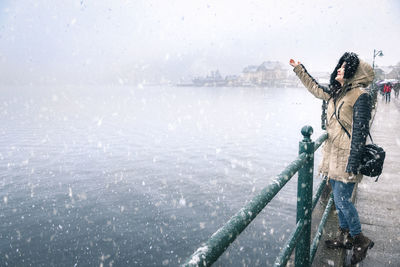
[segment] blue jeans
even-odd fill
[[[355,183],[345,183],[338,181],[330,179],[330,183],[332,187],[332,191],[333,193],[335,206],[338,212],[339,224],[340,228],[345,229],[350,229],[350,235],[353,236],[357,235],[361,233],[361,225],[359,219],[358,213],[356,209],[351,201],[351,197],[354,187]]]

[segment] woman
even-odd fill
[[[391,83],[389,83],[385,86],[387,86],[386,91],[386,103],[390,102],[391,94],[392,87]]]
[[[373,247],[374,243],[367,237],[362,234],[358,213],[351,200],[351,196],[356,183],[360,182],[362,178],[360,162],[361,157],[369,130],[369,121],[371,117],[371,107],[369,94],[363,88],[367,87],[373,80],[374,74],[372,67],[364,61],[360,60],[356,54],[346,52],[340,59],[331,75],[329,88],[324,87],[317,83],[300,62],[296,62],[291,58],[290,65],[294,67],[294,71],[306,88],[316,97],[328,101],[327,116],[327,126],[328,138],[324,144],[322,161],[319,170],[322,175],[327,176],[332,188],[336,208],[338,212],[339,222],[339,235],[336,239],[326,241],[326,245],[330,248],[349,248],[353,247],[352,264],[362,261],[366,256],[368,249]]]

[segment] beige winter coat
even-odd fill
[[[335,107],[333,99],[330,99],[330,95],[324,91],[320,85],[308,74],[306,70],[302,65],[298,65],[293,69],[304,85],[315,97],[328,101],[327,114],[327,126],[328,138],[324,144],[323,149],[323,158],[319,168],[319,172],[330,179],[341,181],[346,183],[353,182],[359,182],[362,178],[361,174],[355,175],[346,172],[346,168],[350,153],[351,140],[338,122],[334,114]],[[374,73],[372,67],[361,59],[359,66],[353,78],[346,80],[342,89],[342,95],[339,96],[336,105],[336,114],[339,114],[340,121],[346,129],[351,135],[353,127],[353,107],[359,96],[363,94],[367,93],[363,88],[367,87],[372,81],[374,77]]]

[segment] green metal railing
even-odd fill
[[[313,132],[312,126],[305,126],[300,130],[303,136],[303,140],[299,142],[299,156],[280,173],[273,181],[270,185],[266,187],[247,204],[234,215],[229,221],[210,237],[208,241],[195,251],[182,266],[210,266],[221,256],[228,247],[236,238],[251,222],[298,171],[298,182],[296,227],[275,262],[275,266],[285,266],[295,247],[295,266],[310,266],[314,258],[323,229],[333,202],[332,194],[331,195],[312,244],[311,243],[311,218],[312,212],[316,205],[326,184],[326,180],[322,181],[317,190],[316,195],[312,198],[314,159],[314,153],[328,137],[327,132],[320,136],[314,143],[310,138]]]

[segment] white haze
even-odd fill
[[[376,59],[378,66],[396,65],[400,60],[400,34],[400,1],[377,1],[327,1],[291,1],[287,0],[273,1],[239,1],[225,0],[221,1],[179,0],[165,1],[161,0],[121,1],[92,0],[64,1],[59,0],[11,1],[0,1],[0,84],[101,84],[105,83],[130,84],[170,81],[175,82],[198,75],[204,75],[212,70],[219,69],[222,75],[239,74],[246,65],[258,65],[267,60],[277,60],[285,63],[292,57],[303,62],[310,71],[331,71],[343,52],[352,50],[371,63],[374,49],[383,50],[384,56]]]

